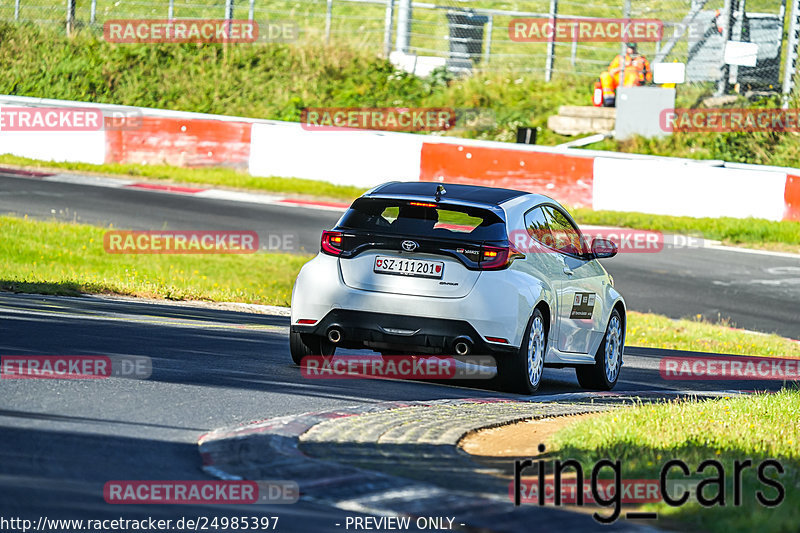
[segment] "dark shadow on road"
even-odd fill
[[[179,505],[139,504],[114,505],[106,503],[103,496],[104,483],[113,480],[212,480],[200,469],[201,461],[195,443],[173,443],[143,438],[129,438],[78,432],[7,427],[0,426],[0,506],[4,519],[15,518],[32,520],[35,525],[41,516],[50,519],[111,520],[122,518],[129,520],[173,520],[173,524],[182,517],[230,518],[236,516],[280,516],[278,529],[300,533],[308,531],[340,531],[334,524],[358,513],[334,510],[304,501],[293,505]],[[53,531],[77,531],[77,527],[49,528]],[[124,528],[120,526],[117,530],[143,530],[139,527]],[[184,531],[173,526],[168,531]]]

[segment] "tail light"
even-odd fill
[[[525,258],[524,254],[512,245],[509,245],[504,247],[484,246],[481,247],[481,253],[479,263],[479,268],[483,270],[500,270],[506,268],[512,263],[514,259],[521,258]]]
[[[342,253],[342,245],[343,233],[336,231],[323,231],[321,239],[321,251],[327,254],[337,256]]]

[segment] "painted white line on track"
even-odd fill
[[[291,199],[282,199],[277,202],[276,205],[283,205],[292,207],[309,208],[328,211],[344,212],[349,207],[331,205],[326,203],[317,203],[302,201],[294,201]]]
[[[9,320],[20,318],[24,320],[34,320],[26,317],[39,317],[43,316],[88,321],[114,321],[159,326],[205,329],[209,328],[222,329],[260,331],[267,331],[289,336],[289,326],[284,326],[264,324],[241,324],[199,319],[193,319],[166,317],[153,314],[149,315],[122,313],[103,313],[93,312],[77,313],[68,311],[59,311],[18,307],[10,305],[0,305]]]
[[[618,383],[625,384],[630,384],[638,386],[647,387],[657,387],[648,392],[657,392],[661,389],[665,389],[669,391],[678,391],[682,393],[685,393],[685,388],[680,386],[672,386],[661,383],[657,385],[651,382],[650,383],[624,379],[619,379]],[[628,392],[632,395],[643,391],[618,391],[624,393]]]
[[[73,174],[56,174],[40,178],[44,181],[48,181],[75,184],[112,188],[123,188],[137,182],[134,180],[109,178],[93,176]]]
[[[729,246],[718,244],[720,245],[714,245],[707,247],[707,249],[719,251],[744,253],[769,256],[777,257],[781,257],[800,260],[800,254],[785,252],[781,252],[738,247]]]
[[[274,204],[283,198],[281,197],[262,194],[248,193],[235,191],[231,191],[219,189],[209,189],[194,194],[193,196],[203,198],[240,202],[264,204]]]

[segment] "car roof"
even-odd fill
[[[497,206],[508,201],[525,195],[538,196],[524,191],[509,189],[435,182],[390,182],[378,186],[366,193],[364,197],[409,197],[434,199],[438,185],[444,186],[446,192],[440,197],[443,200],[490,206]]]

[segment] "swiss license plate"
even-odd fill
[[[444,266],[444,262],[440,261],[432,261],[412,259],[406,259],[394,257],[376,256],[374,266],[374,272],[385,274],[392,274],[441,279],[443,275]]]

